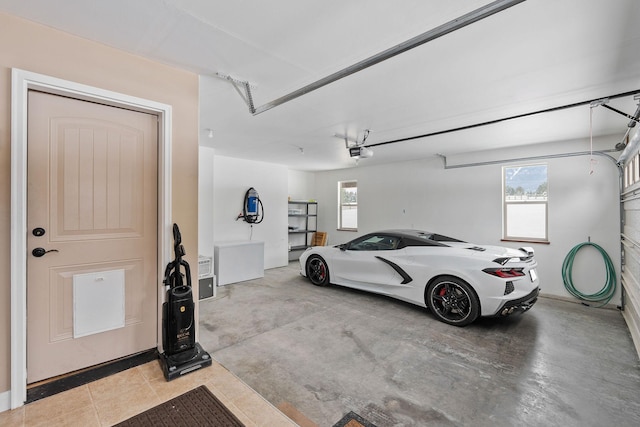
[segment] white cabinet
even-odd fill
[[[214,271],[218,286],[264,277],[264,242],[260,241],[227,241],[225,242],[214,242]]]

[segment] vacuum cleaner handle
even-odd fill
[[[164,278],[162,282],[162,285],[166,286],[170,286],[171,281],[170,277],[171,273],[171,271],[174,267],[174,263],[170,261],[166,267],[164,275]]]
[[[182,256],[186,254],[184,247],[181,243],[182,239],[181,238],[181,234],[178,225],[174,223],[173,227],[174,245],[175,263],[177,266],[181,264],[182,260]]]
[[[182,265],[183,266],[185,270],[186,282],[187,286],[191,288],[192,286],[191,275],[190,268],[189,264],[185,261],[182,261],[181,259],[180,265]]]
[[[165,269],[165,276],[162,284],[172,289],[176,287],[183,286],[183,280],[186,275],[187,286],[191,288],[192,285],[190,267],[188,263],[181,258],[187,253],[181,243],[181,234],[178,225],[174,223],[173,225],[174,247],[175,257],[174,261],[170,262]],[[185,274],[183,275],[180,270],[182,266],[185,270]]]
[[[181,243],[182,239],[181,238],[181,234],[178,226],[175,222],[173,225],[173,227],[174,247],[178,247]]]

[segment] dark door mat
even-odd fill
[[[55,380],[31,387],[27,389],[27,398],[26,403],[30,403],[71,389],[97,380],[146,363],[158,358],[157,349],[154,348],[137,354],[100,365],[65,376]]]
[[[332,427],[377,427],[373,423],[369,422],[352,411],[347,414],[339,421]]]
[[[116,427],[174,426],[225,427],[245,427],[245,425],[216,398],[206,386],[199,387],[128,419],[116,425]]]

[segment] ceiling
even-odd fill
[[[561,140],[589,139],[592,112],[592,136],[616,135],[621,141],[630,119],[603,107],[591,108],[590,101],[610,97],[608,105],[628,114],[635,114],[638,102],[632,94],[640,89],[640,3],[636,0],[526,0],[478,21],[255,115],[250,112],[243,87],[230,81],[248,82],[255,107],[260,107],[424,33],[434,30],[490,3],[485,0],[404,0],[393,2],[378,0],[276,0],[268,1],[173,0],[57,0],[0,0],[0,10],[132,53],[200,74],[200,144],[215,148],[216,154],[282,164],[298,170],[325,170],[386,163],[440,155],[449,155]],[[357,161],[350,157],[340,134],[361,142],[366,129],[371,130],[365,145],[372,147],[375,156]],[[380,144],[495,121],[494,124],[387,144]],[[523,114],[524,118],[501,120]]]

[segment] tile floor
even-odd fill
[[[108,377],[29,404],[17,409],[0,413],[0,426],[80,426],[84,427],[97,426],[111,426],[203,384],[207,386],[247,427],[262,426],[296,426],[296,424],[230,372],[214,360],[213,365],[169,382],[165,381],[158,361],[153,361]]]

